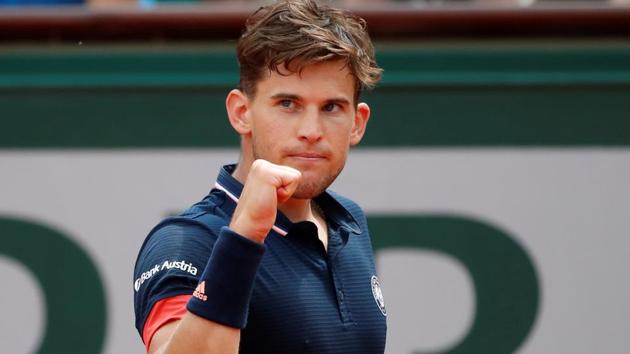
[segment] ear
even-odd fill
[[[248,97],[241,91],[237,89],[233,89],[228,94],[226,98],[226,109],[229,121],[233,128],[241,135],[248,134],[251,130],[251,125],[248,116],[249,104],[250,102]]]
[[[369,119],[370,115],[370,110],[369,106],[365,103],[358,103],[356,110],[353,125],[350,135],[350,145],[353,146],[358,144],[361,140],[365,132],[367,123]]]

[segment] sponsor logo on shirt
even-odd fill
[[[196,277],[198,271],[197,268],[192,265],[192,263],[187,263],[184,260],[180,261],[164,261],[163,263],[154,265],[151,269],[147,271],[142,273],[140,277],[135,280],[134,285],[135,292],[139,291],[140,287],[144,282],[163,270],[178,269],[187,272],[192,275]]]
[[[375,300],[381,312],[384,316],[387,316],[384,299],[383,296],[377,276],[373,275],[371,278],[371,283],[372,293]]]
[[[197,286],[193,294],[194,297],[197,298],[202,301],[207,301],[207,296],[205,293],[205,281],[201,281]]]

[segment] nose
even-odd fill
[[[323,133],[323,128],[321,118],[317,109],[308,109],[300,121],[298,131],[298,135],[300,140],[310,143],[315,143],[322,139]]]

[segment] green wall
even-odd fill
[[[363,146],[623,146],[630,144],[630,42],[570,42],[530,41],[522,43],[485,42],[393,44],[378,44],[378,60],[386,71],[382,83],[374,92],[367,93],[364,98],[373,107],[373,114]],[[0,118],[4,127],[0,132],[0,148],[100,148],[209,147],[237,146],[237,138],[228,125],[223,108],[224,94],[238,82],[236,61],[231,46],[216,45],[147,46],[55,46],[44,49],[23,47],[0,51]]]

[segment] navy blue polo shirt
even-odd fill
[[[265,241],[265,250],[254,281],[246,325],[241,332],[240,353],[384,353],[386,326],[386,312],[375,268],[372,249],[365,216],[355,203],[330,191],[326,191],[314,199],[324,214],[328,227],[328,251],[318,238],[316,225],[307,221],[293,223],[279,212],[274,226]],[[145,321],[155,303],[166,298],[193,293],[209,258],[222,227],[228,225],[243,187],[231,174],[236,165],[228,165],[221,169],[215,186],[205,198],[177,216],[166,219],[151,230],[140,250],[134,272],[134,295],[136,327],[142,336]],[[207,294],[210,302],[213,294]]]

